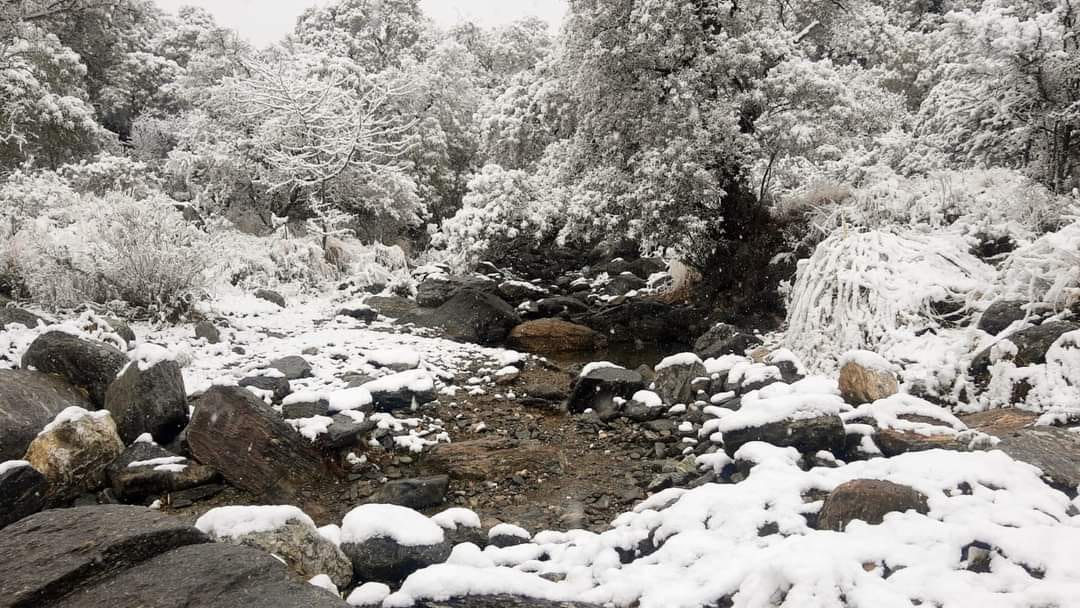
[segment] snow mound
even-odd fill
[[[444,529],[454,530],[460,527],[471,528],[481,528],[481,521],[478,515],[473,511],[469,509],[460,507],[454,507],[445,510],[431,517],[431,520]]]
[[[695,354],[691,352],[686,352],[669,356],[663,359],[653,368],[658,372],[663,369],[678,366],[689,366],[702,363],[702,360]]]
[[[102,410],[91,412],[83,408],[76,406],[69,406],[63,410],[39,432],[38,437],[51,432],[63,425],[77,422],[85,418],[98,419],[110,418],[110,413],[106,410]]]
[[[346,600],[347,604],[351,606],[367,607],[380,606],[386,598],[390,595],[391,591],[390,587],[382,583],[372,582],[368,582],[359,586],[350,593]]]
[[[647,390],[639,390],[633,394],[631,399],[648,407],[659,407],[663,406],[662,398],[655,392]]]
[[[843,367],[849,363],[853,363],[861,367],[871,370],[876,370],[892,372],[896,371],[895,366],[883,357],[875,352],[866,350],[850,350],[843,354],[838,362],[838,367]]]
[[[27,460],[10,460],[8,461],[0,462],[0,477],[10,471],[26,467],[30,467],[31,465]]]
[[[334,391],[326,396],[329,406],[329,412],[342,412],[360,409],[370,405],[374,402],[370,391],[363,386]]]
[[[532,535],[522,527],[506,523],[501,523],[494,526],[489,530],[488,537],[493,538],[500,536],[507,536],[529,540]]]
[[[429,567],[412,574],[383,606],[404,606],[456,596],[504,593],[557,601],[573,600],[621,607],[660,608],[697,608],[710,605],[779,606],[792,608],[905,607],[916,605],[1019,607],[1043,605],[1073,606],[1080,586],[1080,563],[1071,558],[1080,539],[1080,519],[1069,499],[1040,480],[1038,470],[999,451],[965,453],[936,450],[802,471],[797,451],[763,444],[747,444],[737,457],[755,462],[746,479],[738,484],[709,484],[690,490],[670,489],[655,495],[613,521],[612,528],[600,534],[583,531],[537,533],[534,541],[548,558],[541,562],[528,555],[499,554],[502,565],[455,563]],[[826,492],[854,479],[881,479],[911,487],[928,496],[929,514],[891,512],[879,526],[853,521],[844,532],[817,530],[808,524],[823,503],[808,496],[808,491]],[[626,564],[619,556],[644,551]],[[989,571],[978,555],[989,557]]]
[[[431,373],[424,370],[411,370],[390,375],[365,383],[362,387],[372,393],[380,393],[397,392],[405,390],[415,393],[434,392],[434,378]]]
[[[276,530],[291,522],[299,523],[315,529],[315,525],[312,519],[297,507],[284,505],[272,506],[228,506],[215,508],[202,515],[194,525],[201,531],[215,538],[237,538],[248,534]]]
[[[837,395],[814,392],[802,392],[794,385],[773,384],[768,389],[773,386],[784,387],[783,394],[776,388],[762,395],[762,391],[753,391],[743,397],[741,408],[721,418],[716,429],[725,432],[757,427],[786,420],[808,419],[823,416],[840,414],[845,408],[844,400]]]
[[[398,369],[404,370],[417,368],[420,364],[421,358],[419,353],[413,350],[401,348],[387,349],[369,351],[366,357],[368,362],[379,367]]]
[[[388,538],[403,546],[421,546],[438,544],[444,541],[443,528],[421,513],[405,507],[387,504],[366,504],[354,508],[344,517],[341,528],[341,542],[358,544],[374,538]]]
[[[132,361],[136,363],[140,371],[146,371],[161,363],[168,361],[177,361],[177,354],[164,347],[156,344],[146,343],[142,343],[135,347],[129,354]]]

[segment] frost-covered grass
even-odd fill
[[[966,304],[987,289],[993,279],[992,269],[967,252],[964,241],[944,233],[927,235],[909,232],[901,234],[879,231],[859,233],[838,232],[820,244],[810,259],[801,263],[789,303],[785,344],[806,359],[812,368],[829,369],[843,352],[860,349],[883,350],[895,343],[900,332],[939,328],[951,321],[963,320]]]

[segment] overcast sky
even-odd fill
[[[293,28],[296,19],[305,8],[318,4],[326,4],[326,0],[156,0],[157,4],[169,11],[174,12],[181,6],[192,5],[204,7],[214,14],[218,23],[235,29],[259,46],[265,46],[278,40]],[[565,0],[420,0],[425,12],[442,25],[452,25],[466,18],[486,25],[504,23],[524,16],[536,16],[546,19],[557,27],[565,10]]]

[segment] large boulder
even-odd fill
[[[0,529],[41,510],[46,506],[46,496],[49,482],[42,474],[31,466],[29,462],[20,460],[0,462]]]
[[[164,360],[154,363],[132,362],[110,385],[105,396],[105,407],[112,415],[121,438],[126,443],[130,443],[144,433],[150,433],[157,442],[167,443],[173,440],[186,426],[188,419],[187,397],[181,370],[178,364],[171,360]]]
[[[654,381],[655,391],[666,403],[691,403],[696,395],[692,382],[696,379],[709,376],[701,359],[692,353],[682,353],[664,359],[656,365]]]
[[[186,434],[190,450],[196,460],[217,470],[233,485],[258,495],[270,498],[291,498],[304,486],[329,483],[329,474],[315,445],[282,420],[276,412],[245,389],[237,387],[214,386],[195,401],[193,414]]]
[[[525,322],[514,327],[509,336],[509,341],[512,346],[526,351],[538,353],[583,352],[599,350],[606,347],[607,341],[604,336],[585,326],[558,319],[541,319]]]
[[[633,298],[622,303],[609,306],[598,311],[574,316],[573,321],[590,327],[604,335],[613,343],[632,343],[641,342],[664,343],[687,343],[692,335],[692,322],[695,316],[690,307],[672,305],[652,300]]]
[[[372,296],[364,300],[364,304],[369,306],[383,316],[394,318],[399,318],[415,311],[418,305],[413,300],[399,296]]]
[[[1029,302],[1022,300],[1003,299],[994,301],[983,313],[978,321],[977,328],[990,334],[996,336],[1009,327],[1012,323],[1024,319],[1027,315],[1026,308]]]
[[[353,580],[352,563],[334,543],[320,535],[312,520],[299,508],[288,506],[230,506],[212,509],[198,519],[196,526],[216,541],[253,547],[277,556],[284,560],[292,572],[305,581],[319,574],[327,574],[336,586],[344,587]]]
[[[288,380],[297,380],[312,377],[312,367],[310,363],[300,355],[291,355],[271,361],[267,367],[278,371]]]
[[[97,408],[104,407],[107,388],[113,381],[128,362],[128,357],[116,348],[103,343],[83,339],[61,331],[51,331],[41,335],[32,342],[22,359],[22,368],[32,367],[42,372],[60,375],[73,385],[86,391]]]
[[[203,339],[209,344],[217,344],[221,342],[221,332],[213,323],[207,320],[199,321],[195,326],[194,331],[195,339]]]
[[[743,332],[733,325],[719,323],[697,338],[694,343],[694,352],[702,358],[715,358],[730,354],[743,354],[749,349],[763,344],[761,338],[749,333]]]
[[[275,304],[282,308],[286,308],[286,301],[282,295],[275,291],[260,288],[254,292],[254,296],[259,299]]]
[[[205,535],[179,519],[142,507],[114,505],[102,505],[70,509],[52,509],[28,516],[0,531],[0,607],[54,606],[63,597],[94,581],[100,581],[133,565],[176,548],[209,541]],[[175,571],[152,582],[162,585],[169,577],[183,575]],[[113,606],[137,605],[124,603]],[[92,604],[73,604],[85,607]]]
[[[18,324],[30,328],[35,328],[40,323],[46,325],[50,324],[47,320],[31,312],[0,302],[0,330],[10,324]]]
[[[341,528],[341,548],[352,561],[355,576],[358,580],[391,583],[399,582],[417,570],[446,560],[449,556],[451,548],[441,527],[426,516],[405,507],[381,504],[370,504],[356,507],[344,517]]]
[[[571,413],[580,413],[588,409],[600,410],[609,409],[615,399],[629,400],[638,391],[644,388],[644,380],[639,372],[614,366],[588,368],[577,380],[568,402],[568,408]]]
[[[83,493],[96,490],[104,486],[106,482],[106,468],[124,451],[124,446],[117,432],[115,424],[107,411],[90,412],[79,407],[71,407],[61,412],[31,443],[24,458],[50,481],[47,499],[50,504],[61,504],[78,496]]]
[[[510,304],[517,305],[525,301],[541,299],[549,295],[549,292],[543,288],[533,284],[521,281],[511,280],[504,281],[498,285],[497,290],[498,295]]]
[[[202,607],[211,608],[256,607],[261,608],[349,608],[340,597],[313,585],[291,579],[285,565],[274,555],[251,547],[220,543],[206,543],[181,547],[141,562],[104,580],[94,582],[77,590],[52,605],[56,608],[108,608],[129,607],[150,608]]]
[[[1010,334],[1004,338],[1016,346],[1016,351],[1011,360],[1018,368],[1045,363],[1047,351],[1061,335],[1080,329],[1080,324],[1063,321],[1051,321]],[[969,368],[969,373],[977,386],[984,388],[990,381],[991,354],[995,344],[986,348],[974,357]]]
[[[843,531],[852,520],[860,520],[870,524],[881,524],[887,513],[913,510],[922,514],[928,513],[927,497],[913,488],[887,481],[871,479],[858,479],[841,484],[830,492],[818,514],[818,528],[825,530]]]
[[[19,370],[0,370],[0,461],[22,458],[27,448],[41,430],[58,414],[69,407],[77,407],[90,410],[95,407],[86,396],[61,378],[38,372]]]
[[[404,323],[413,323],[420,326],[442,328],[451,339],[481,344],[499,344],[505,340],[513,328],[520,323],[520,318],[515,310],[508,304],[496,296],[470,288],[466,288],[459,291],[435,310],[407,315],[399,320]]]
[[[1068,428],[1044,426],[1035,426],[1036,414],[1012,408],[998,408],[962,417],[970,427],[1002,439],[995,447],[1016,459],[1037,466],[1041,471],[1045,480],[1068,495],[1075,496],[1080,484],[1080,433]]]
[[[218,476],[213,469],[172,453],[158,445],[148,441],[137,441],[126,449],[107,469],[109,484],[117,498],[125,502],[138,502],[170,493],[214,482]]]
[[[847,403],[854,405],[869,403],[892,396],[898,392],[898,381],[892,365],[886,360],[874,353],[867,351],[853,351],[844,355],[840,362],[841,367],[838,381],[841,395]]]

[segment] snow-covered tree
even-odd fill
[[[409,57],[416,59],[423,56],[423,42],[430,26],[420,7],[419,0],[338,0],[327,5],[308,9],[298,20],[294,34],[300,43],[316,48],[330,55],[348,57],[368,71],[375,72],[391,67],[398,67]]]

